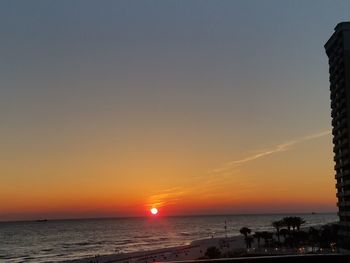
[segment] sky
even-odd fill
[[[149,215],[149,208],[157,207],[160,215],[263,213],[336,212],[334,168],[331,135],[330,101],[327,58],[323,46],[338,22],[349,20],[350,1],[272,1],[204,1],[0,1],[0,220],[16,220],[46,218],[66,218]]]

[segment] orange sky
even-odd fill
[[[323,46],[339,21],[348,19],[349,3],[337,6],[330,2],[318,3],[317,9],[311,1],[288,2],[282,1],[158,1],[144,1],[136,4],[131,1],[98,1],[89,4],[57,2],[54,7],[46,1],[0,2],[0,61],[0,220],[113,216],[142,216],[148,213],[151,206],[158,206],[161,215],[289,212],[336,211],[336,203],[329,92],[328,62]]]
[[[214,156],[197,156],[199,150],[177,142],[173,147],[152,144],[143,146],[153,151],[130,151],[123,156],[118,153],[118,148],[110,144],[109,147],[71,150],[58,154],[37,157],[32,154],[16,154],[15,163],[2,166],[2,171],[13,175],[2,180],[0,198],[7,201],[0,203],[1,216],[4,220],[19,217],[28,218],[42,216],[57,218],[64,217],[117,216],[144,216],[152,206],[157,207],[162,215],[285,212],[335,211],[335,192],[331,154],[330,134],[326,131],[307,135],[299,138],[291,138],[273,145],[265,145],[254,151],[233,154],[237,157],[219,164]]]

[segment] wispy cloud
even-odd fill
[[[181,199],[181,197],[185,195],[185,188],[175,187],[173,188],[165,189],[160,192],[149,197],[149,200],[147,204],[148,207],[161,207],[167,205],[172,204]]]
[[[272,148],[268,150],[262,151],[253,155],[241,159],[228,162],[221,167],[212,170],[208,172],[211,173],[221,173],[226,172],[234,168],[236,168],[245,164],[252,161],[277,153],[286,151],[290,149],[294,146],[303,142],[319,138],[325,136],[329,135],[332,131],[328,130],[309,135],[296,139],[279,144]]]
[[[284,152],[301,143],[329,135],[332,132],[328,130],[312,134],[299,138],[278,144],[270,149],[256,153],[250,156],[241,159],[230,161],[215,169],[210,170],[206,175],[196,176],[191,177],[189,182],[180,187],[176,187],[163,190],[149,197],[147,205],[149,207],[154,206],[161,207],[177,203],[185,198],[189,195],[195,193],[200,196],[203,195],[207,196],[216,195],[224,195],[227,193],[220,191],[230,182],[235,178],[234,174],[240,175],[240,167],[248,163],[277,153]],[[234,181],[236,191],[245,191],[250,190],[253,186],[249,183],[246,182],[242,183],[237,187],[237,181]],[[234,197],[231,191],[229,195]]]

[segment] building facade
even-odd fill
[[[339,228],[338,235],[340,246],[350,250],[350,22],[344,22],[339,24],[335,27],[335,31],[325,45],[326,52],[329,59],[329,72],[331,107],[333,143],[333,147],[335,166],[335,174],[339,213]]]

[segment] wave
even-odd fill
[[[47,249],[43,249],[40,251],[46,252],[50,252],[54,250],[53,248],[49,248]]]
[[[15,242],[8,242],[10,237],[0,238],[0,261],[5,261],[9,259],[15,259],[19,261],[24,258],[26,262],[31,263],[39,262],[44,257],[52,262],[77,258],[90,255],[114,253],[118,249],[123,252],[133,252],[141,250],[150,250],[162,248],[169,246],[178,246],[190,243],[195,240],[210,238],[212,233],[216,237],[225,235],[224,227],[226,219],[228,223],[228,236],[240,235],[239,228],[246,226],[255,231],[262,229],[272,229],[271,222],[286,215],[249,215],[245,216],[241,216],[191,217],[159,218],[161,224],[150,224],[147,220],[140,223],[141,219],[113,220],[100,220],[96,221],[86,220],[64,221],[52,221],[43,229],[38,229],[37,224],[27,223],[14,223],[0,225],[5,233],[12,233],[11,239]],[[300,215],[308,222],[304,226],[321,225],[336,221],[338,218],[336,214],[318,214],[314,215]],[[24,230],[31,233],[31,235],[23,235]]]
[[[133,236],[133,238],[140,239],[144,239],[154,237],[151,235],[135,235],[137,236]]]

